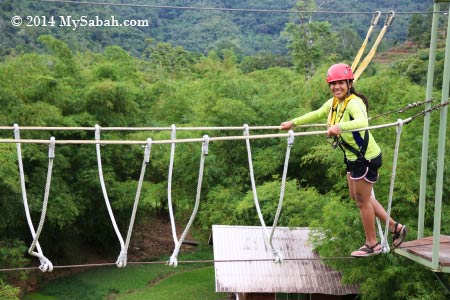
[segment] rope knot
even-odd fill
[[[117,267],[122,268],[126,267],[127,263],[127,252],[126,250],[122,250],[120,253],[116,262]]]
[[[50,139],[49,148],[48,157],[51,159],[55,158],[55,137],[51,137]]]
[[[209,137],[208,135],[204,135],[203,138],[202,148],[202,152],[206,157],[208,154],[209,141]]]
[[[176,255],[172,255],[169,260],[168,265],[170,266],[177,267],[178,264],[177,257]]]
[[[295,139],[293,130],[289,130],[288,133],[289,134],[288,141],[288,145],[291,146],[294,144],[294,139]]]
[[[249,134],[249,125],[248,124],[244,124],[243,128],[244,126],[244,135],[248,136]]]
[[[41,255],[39,256],[40,264],[39,269],[43,272],[52,272],[53,270],[53,265],[50,260],[45,257],[46,256]]]
[[[149,163],[150,159],[150,155],[152,144],[152,140],[153,139],[149,138],[147,139],[147,143],[145,147],[144,154],[144,161],[147,165]]]
[[[95,140],[98,141],[100,140],[100,132],[101,128],[100,125],[96,124],[95,127]]]
[[[277,250],[273,248],[272,251],[272,252],[274,256],[274,262],[277,263],[281,263],[283,262],[283,258],[280,252]]]

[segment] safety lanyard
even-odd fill
[[[337,112],[339,101],[335,96],[333,99],[332,107],[330,112],[328,125],[330,125],[331,126],[336,124],[337,113]],[[339,122],[342,118],[345,110],[350,100],[356,97],[354,94],[352,94],[345,99],[341,108],[339,111],[339,119],[337,122]]]

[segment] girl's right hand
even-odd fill
[[[288,130],[292,128],[293,126],[293,122],[291,121],[287,121],[280,124],[280,129],[283,130]]]

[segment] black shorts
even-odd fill
[[[378,178],[378,170],[382,164],[382,156],[381,154],[376,157],[370,160],[363,159],[359,158],[354,161],[345,160],[346,168],[348,174],[350,174],[350,178],[354,180],[358,180],[363,178],[367,181],[371,183],[375,183]]]

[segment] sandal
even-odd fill
[[[401,224],[397,222],[396,222],[394,226],[394,230],[392,233],[393,243],[393,247],[396,248],[398,247],[405,241],[407,233],[407,227],[406,225],[402,225],[401,229],[399,231],[398,226]]]
[[[357,250],[352,252],[351,255],[353,257],[367,257],[377,255],[381,253],[382,251],[382,249],[378,241],[377,243],[372,246],[365,244]]]

